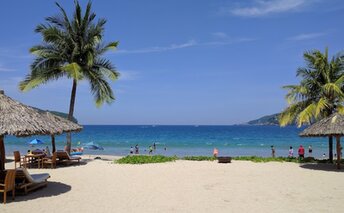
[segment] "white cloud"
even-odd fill
[[[301,9],[311,2],[312,1],[301,0],[256,0],[254,5],[250,6],[240,6],[236,8],[223,8],[221,9],[221,13],[229,14],[237,16],[250,17],[255,17],[264,16],[276,13],[281,13],[293,11]],[[312,3],[315,2],[313,0]]]
[[[212,36],[215,38],[219,39],[223,39],[228,38],[228,35],[226,33],[222,32],[215,32],[211,34],[213,35]]]
[[[327,34],[325,33],[305,33],[301,34],[287,38],[287,40],[295,41],[299,41],[313,39],[324,36]]]
[[[123,81],[129,81],[136,80],[138,77],[138,72],[132,71],[126,71],[128,70],[124,71],[122,70],[118,72],[120,73],[120,75],[118,80]]]
[[[173,50],[186,48],[194,46],[198,43],[197,42],[193,40],[191,40],[185,43],[179,44],[171,44],[170,46],[162,47],[153,47],[141,49],[133,50],[119,50],[114,53],[116,53],[121,54],[119,53],[124,53],[128,54],[133,53],[148,53],[159,52],[163,52]]]
[[[15,69],[3,66],[0,62],[0,72],[8,72],[15,71]]]
[[[223,45],[228,45],[236,43],[247,42],[257,40],[255,39],[242,37],[244,38],[229,38],[226,34],[222,33],[222,38],[220,41],[218,40],[206,42],[198,42],[194,40],[191,40],[187,42],[180,44],[173,44],[168,46],[162,47],[153,47],[141,49],[131,50],[120,50],[113,53],[117,54],[133,54],[148,53],[163,52],[175,50],[180,49],[189,48],[198,46],[202,46]],[[217,33],[217,37],[221,34]]]

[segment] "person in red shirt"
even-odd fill
[[[303,146],[301,144],[298,150],[299,159],[302,160],[304,159],[304,155],[305,151]]]

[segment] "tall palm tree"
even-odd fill
[[[281,126],[285,126],[295,121],[299,127],[305,124],[310,124],[314,121],[328,116],[335,112],[338,112],[344,114],[344,76],[343,64],[339,56],[333,57],[329,62],[328,55],[328,49],[323,53],[318,50],[316,50],[304,53],[304,58],[306,62],[306,67],[299,68],[297,71],[297,76],[302,78],[299,85],[292,85],[284,86],[284,88],[288,90],[286,97],[289,105],[281,114],[279,120]],[[329,137],[329,154],[331,163],[333,159],[333,141],[332,137]]]
[[[34,31],[42,35],[43,41],[40,45],[33,46],[30,50],[36,57],[31,65],[31,71],[19,85],[20,91],[28,91],[42,84],[45,84],[51,81],[60,79],[62,77],[66,77],[72,80],[72,86],[69,109],[68,119],[71,120],[73,116],[78,82],[85,79],[89,82],[91,91],[94,97],[96,105],[100,106],[104,103],[110,103],[115,99],[113,92],[107,79],[114,80],[118,78],[119,74],[109,60],[102,57],[103,54],[109,50],[117,48],[118,42],[102,43],[104,28],[106,21],[105,19],[100,19],[95,23],[96,14],[91,11],[91,2],[87,4],[85,13],[83,14],[79,2],[75,1],[75,8],[73,16],[70,18],[62,7],[57,2],[56,4],[59,9],[60,14],[46,18],[46,24],[39,24]],[[71,136],[67,133],[67,148],[70,152],[71,144]]]

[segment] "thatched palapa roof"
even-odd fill
[[[47,112],[45,113],[40,113],[36,110],[29,106],[20,103],[3,94],[3,91],[0,91],[0,135],[13,135],[21,137],[33,135],[49,135],[60,134],[64,132],[77,131],[81,130],[83,128],[81,126],[72,122],[68,120],[51,114]]]
[[[300,134],[301,137],[316,137],[335,136],[339,136],[344,135],[344,115],[342,115],[338,113],[335,113],[330,116],[319,121],[307,128],[302,132]]]

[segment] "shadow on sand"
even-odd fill
[[[26,195],[16,195],[15,199],[16,200],[12,201],[11,196],[10,194],[8,197],[8,201],[9,203],[12,202],[19,202],[37,199],[38,198],[51,197],[60,195],[66,193],[71,190],[72,187],[69,185],[59,182],[50,182],[49,180],[47,187],[41,188],[34,191],[30,192]]]
[[[344,166],[342,163],[341,166],[342,169],[337,169],[336,165],[334,164],[318,163],[307,163],[305,164],[301,164],[300,167],[305,169],[316,170],[322,171],[335,172],[344,172]]]

